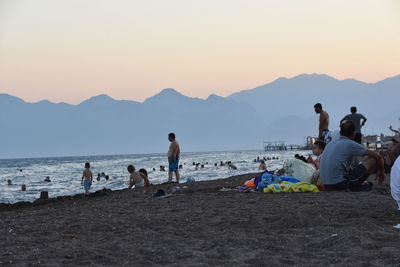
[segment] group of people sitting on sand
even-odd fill
[[[329,123],[329,116],[327,112],[322,109],[322,105],[318,103],[314,107],[317,114],[320,114],[319,133],[319,140],[314,143],[313,153],[318,156],[315,161],[311,156],[305,161],[314,165],[318,171],[321,185],[328,190],[344,190],[348,189],[354,191],[370,191],[372,188],[372,184],[366,180],[372,173],[376,173],[376,179],[380,185],[385,180],[385,170],[390,170],[400,153],[400,141],[396,139],[392,139],[392,145],[385,150],[377,151],[372,151],[361,145],[361,128],[365,123],[367,119],[362,115],[357,113],[357,108],[351,107],[351,113],[341,120],[340,127],[339,136],[332,135],[328,129]]]

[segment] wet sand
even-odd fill
[[[90,197],[77,196],[60,198],[32,204],[0,205],[1,237],[0,265],[110,265],[114,266],[127,265],[271,265],[400,265],[400,231],[391,227],[400,222],[400,214],[391,198],[388,185],[378,186],[370,193],[358,192],[287,193],[283,194],[219,192],[220,187],[235,187],[254,175],[250,174],[220,180],[182,184],[188,188],[167,198],[151,198],[151,192],[159,188],[170,190],[172,185],[157,185],[144,192],[138,189],[107,192],[104,196]]]

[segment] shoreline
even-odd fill
[[[112,194],[117,194],[121,192],[138,191],[144,191],[146,190],[152,193],[156,191],[156,189],[171,190],[172,187],[180,186],[181,187],[189,185],[198,184],[206,184],[213,181],[223,181],[229,179],[240,177],[247,177],[254,178],[261,173],[250,173],[232,176],[225,178],[219,178],[211,180],[199,181],[192,183],[188,183],[186,182],[178,184],[174,182],[170,184],[166,182],[159,184],[154,184],[146,188],[140,188],[128,189],[128,188],[116,190],[105,188],[90,193],[90,196],[85,196],[85,194],[81,193],[70,195],[66,195],[54,197],[50,197],[47,199],[42,199],[38,198],[32,202],[28,201],[21,201],[13,203],[0,203],[0,212],[12,210],[17,209],[33,207],[47,204],[52,203],[74,200],[87,199],[102,197],[108,196]]]
[[[221,193],[220,187],[234,188],[257,174],[253,173],[215,180],[179,184],[188,188],[167,198],[152,198],[150,193],[160,187],[169,192],[177,184],[165,184],[153,186],[151,190],[139,189],[114,191],[107,195],[86,198],[81,195],[46,200],[41,203],[24,203],[0,205],[0,219],[3,223],[1,229],[3,237],[0,241],[0,265],[63,265],[67,266],[86,265],[139,265],[163,266],[168,265],[186,266],[197,265],[308,265],[397,265],[400,261],[400,231],[392,227],[400,222],[400,215],[387,184],[375,187],[371,192],[282,193],[276,194],[258,192],[244,193],[230,191]]]

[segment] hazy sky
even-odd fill
[[[189,96],[206,97],[212,93],[225,96],[238,90],[252,88],[269,82],[281,76],[289,77],[303,73],[325,73],[341,79],[352,78],[372,82],[400,73],[400,1],[396,0],[235,0],[65,0],[0,0],[0,93],[8,93],[32,101],[47,99],[57,102],[77,103],[91,96],[105,93],[117,99],[142,100],[170,86]]]

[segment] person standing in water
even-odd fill
[[[173,173],[175,173],[176,178],[176,182],[179,183],[180,174],[179,173],[179,163],[180,151],[180,147],[177,141],[176,142],[176,137],[174,133],[169,133],[168,138],[168,139],[171,143],[167,154],[169,165],[169,173],[168,182],[172,182]]]
[[[330,139],[329,134],[329,114],[325,111],[322,109],[322,105],[319,103],[318,103],[314,105],[315,112],[320,115],[319,120],[319,129],[318,138],[326,143],[329,143]]]
[[[85,169],[83,172],[81,180],[81,184],[84,186],[85,194],[85,195],[89,195],[89,191],[92,184],[93,178],[92,171],[91,173],[90,167],[90,163],[86,162],[88,163],[85,163]]]

